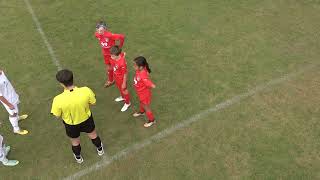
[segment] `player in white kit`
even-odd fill
[[[16,160],[8,160],[6,156],[7,156],[10,150],[10,146],[6,146],[3,142],[3,138],[0,134],[0,163],[1,161],[3,165],[8,166],[14,166],[18,164],[20,162]]]
[[[8,112],[9,114],[9,120],[13,128],[13,132],[17,134],[24,135],[28,133],[28,132],[29,131],[20,129],[18,122],[20,120],[26,119],[29,115],[25,115],[19,116],[18,106],[19,102],[19,97],[17,93],[15,91],[12,85],[8,79],[5,75],[5,74],[1,69],[0,71],[0,101]]]

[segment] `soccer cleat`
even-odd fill
[[[109,87],[115,83],[115,81],[109,82],[111,81],[106,81],[104,85],[105,88]]]
[[[102,144],[101,142],[101,147],[99,148],[97,148],[97,152],[99,156],[105,155],[104,154],[104,149]],[[99,149],[100,149],[100,150],[99,151]]]
[[[13,132],[20,135],[24,135],[28,134],[28,131],[27,130],[17,130],[19,131],[15,131]]]
[[[83,163],[83,159],[81,155],[78,157],[74,154],[73,154],[76,161],[76,162],[80,164]]]
[[[149,121],[143,125],[145,126],[143,127],[147,128],[151,126],[156,123],[155,120],[153,121]]]
[[[6,162],[2,162],[4,166],[15,166],[20,162],[17,160],[7,160]]]
[[[121,108],[121,112],[124,112],[130,107],[131,103],[127,104],[125,103],[123,107]]]
[[[118,96],[115,100],[115,102],[120,102],[125,100],[121,95],[119,98]]]
[[[138,117],[144,115],[144,112],[135,112],[133,115],[133,117]]]
[[[19,121],[22,120],[29,118],[28,117],[28,115],[26,114],[19,116]]]

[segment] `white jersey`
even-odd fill
[[[8,79],[5,75],[3,71],[2,72],[0,75],[0,96],[2,96],[10,103],[14,105],[18,104],[19,102],[19,97],[12,85]],[[1,102],[2,104],[4,103],[2,102]]]

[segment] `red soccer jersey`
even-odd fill
[[[120,44],[119,45],[121,49],[124,43],[125,36],[122,34],[112,34],[111,32],[107,31],[106,31],[102,34],[97,33],[99,32],[95,32],[95,37],[99,40],[100,46],[101,44],[103,54],[105,55],[109,55],[110,53],[110,48],[115,45],[116,40],[120,40]]]
[[[120,55],[120,59],[117,60],[111,59],[111,65],[113,69],[114,75],[115,78],[118,79],[123,79],[124,76],[127,72],[127,66],[125,57],[125,53],[121,53]]]
[[[135,89],[139,95],[140,94],[147,92],[150,92],[150,88],[154,85],[152,81],[150,80],[148,71],[145,69],[141,70],[137,70],[134,79],[134,85]]]

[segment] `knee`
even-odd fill
[[[72,146],[76,146],[80,145],[80,139],[71,139],[71,142]]]
[[[88,134],[89,138],[91,139],[95,139],[97,136],[97,134],[95,130],[93,132],[89,133]]]

